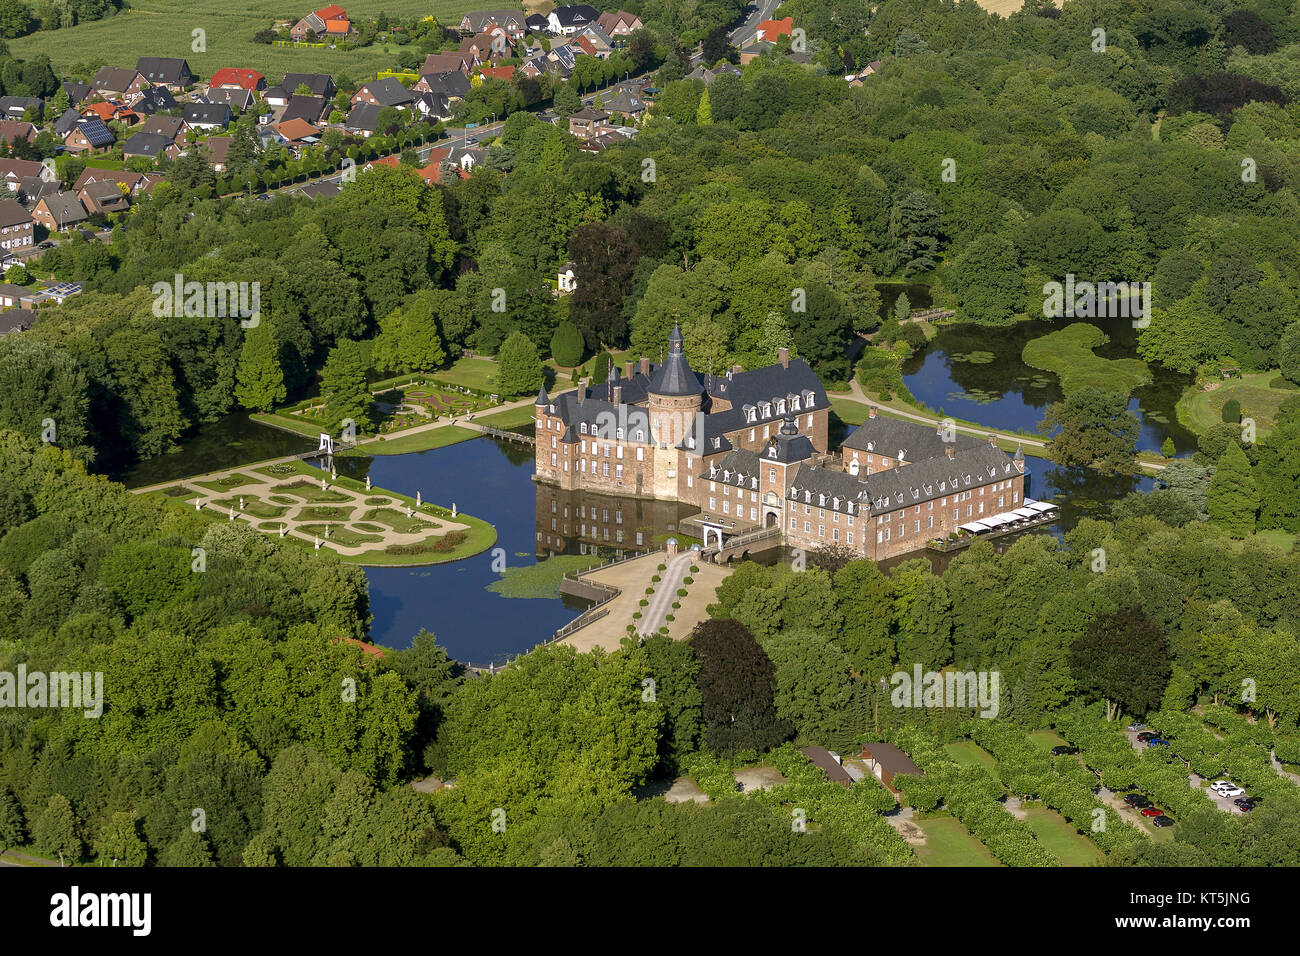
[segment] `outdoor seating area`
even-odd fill
[[[992,532],[1002,533],[1056,520],[1058,508],[1054,504],[1026,498],[1021,508],[966,523],[960,526],[960,530],[973,534],[982,534]]]

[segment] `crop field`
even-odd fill
[[[284,47],[254,43],[253,34],[287,15],[303,14],[316,7],[308,1],[297,7],[279,0],[246,0],[238,5],[212,0],[139,0],[117,16],[60,30],[40,32],[8,41],[12,53],[21,59],[45,53],[57,70],[98,58],[119,66],[133,66],[141,55],[184,57],[196,74],[205,78],[221,67],[250,67],[267,75],[269,83],[279,82],[285,72],[315,72],[344,73],[356,80],[395,65],[396,45],[386,49],[380,45],[349,51],[305,47]],[[444,23],[458,22],[463,13],[483,6],[470,0],[356,0],[345,7],[356,21],[385,12],[394,17],[434,16]],[[206,50],[196,53],[194,31],[202,29]]]

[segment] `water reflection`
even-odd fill
[[[674,502],[620,497],[575,490],[570,491],[539,483],[536,487],[537,555],[541,557],[557,554],[597,554],[614,557],[653,549],[676,530],[681,519],[699,510],[695,507]]]

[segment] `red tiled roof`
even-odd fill
[[[346,34],[350,29],[350,22],[346,17],[330,18],[325,21],[325,25],[327,33],[342,33]]]
[[[503,67],[488,67],[480,68],[479,72],[486,77],[496,78],[508,81],[512,81],[516,67],[510,66]]]
[[[584,35],[577,38],[573,45],[578,46],[589,55],[596,56],[597,50],[593,43],[587,36]]]
[[[215,72],[209,81],[209,87],[237,86],[250,91],[256,91],[260,82],[265,81],[265,76],[256,70],[241,68],[224,68]]]
[[[332,4],[313,12],[322,20],[326,21],[337,18],[347,19],[346,12],[342,7],[335,4]]]
[[[771,19],[761,21],[756,30],[767,40],[773,40],[777,37],[784,35],[788,36],[792,35],[793,16],[779,20]]]

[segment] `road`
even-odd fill
[[[760,0],[757,4],[747,8],[750,12],[742,24],[729,34],[729,38],[733,45],[740,47],[752,42],[757,33],[758,24],[767,19],[771,18],[782,0]]]

